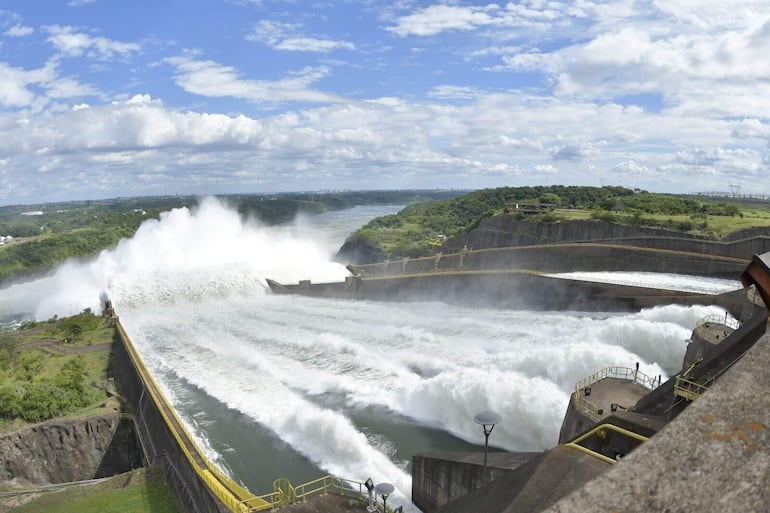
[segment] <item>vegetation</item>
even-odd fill
[[[49,491],[40,495],[36,499],[14,508],[15,513],[41,513],[54,511],[61,513],[173,513],[177,511],[168,490],[165,486],[163,472],[160,467],[138,469],[128,473],[115,476],[105,481],[96,484],[72,486],[60,491]]]
[[[14,333],[0,333],[0,420],[0,427],[11,425],[15,422],[40,422],[57,416],[68,415],[105,403],[109,351],[113,330],[103,319],[87,310],[69,318],[27,323]]]
[[[770,205],[763,206],[697,199],[614,187],[543,186],[539,187],[499,188],[476,191],[459,197],[410,205],[399,213],[374,219],[350,237],[348,241],[382,249],[387,258],[395,259],[430,255],[441,247],[443,240],[472,230],[482,219],[495,215],[513,215],[520,219],[554,222],[570,219],[595,219],[638,226],[661,227],[716,238],[739,229],[754,226],[770,226]]]
[[[159,218],[161,212],[197,204],[197,198],[188,196],[129,198],[99,201],[85,201],[0,207],[0,236],[13,236],[13,242],[0,247],[0,281],[46,271],[68,259],[91,256],[118,243],[123,238],[131,237],[144,220]],[[318,194],[246,195],[224,196],[220,198],[238,210],[244,218],[254,217],[269,225],[291,221],[300,212],[313,214],[367,204],[404,204],[420,201],[453,197],[461,193],[454,191],[368,191]]]

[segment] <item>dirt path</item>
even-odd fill
[[[20,351],[25,350],[39,348],[46,348],[63,355],[70,355],[92,353],[108,350],[112,347],[112,342],[99,344],[95,344],[87,346],[74,346],[66,344],[54,339],[45,339],[35,341],[27,342],[20,344],[15,348],[13,356],[11,370],[16,370],[17,357]]]

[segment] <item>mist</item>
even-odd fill
[[[52,276],[6,287],[0,302],[0,311],[31,314],[38,319],[70,315],[88,308],[99,313],[102,307],[100,299],[104,292],[118,308],[152,304],[159,306],[204,299],[263,294],[266,288],[265,277],[294,282],[304,278],[322,282],[343,280],[349,273],[342,265],[332,262],[333,244],[322,232],[312,230],[306,218],[300,218],[290,226],[267,227],[255,219],[243,220],[235,210],[229,208],[215,198],[206,197],[194,208],[178,208],[161,214],[159,220],[146,220],[138,229],[133,237],[121,240],[115,248],[102,251],[96,258],[85,262],[72,260],[58,267]]]

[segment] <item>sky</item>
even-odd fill
[[[313,1],[221,0],[0,0],[0,205],[141,195],[256,193],[333,190],[479,188],[538,185],[618,185],[658,192],[689,193],[738,190],[748,194],[770,194],[770,8],[766,0],[571,0],[499,2],[380,0]]]

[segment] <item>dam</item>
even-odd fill
[[[563,422],[560,441],[574,441],[550,450],[552,462],[535,453],[521,454],[518,460],[506,460],[503,453],[495,453],[490,465],[492,481],[482,486],[478,485],[479,460],[466,455],[454,456],[448,453],[437,455],[428,453],[415,455],[412,468],[416,473],[412,491],[414,501],[425,511],[478,511],[478,506],[484,504],[484,511],[505,511],[507,507],[513,507],[505,500],[522,500],[520,495],[511,497],[511,478],[521,480],[521,472],[515,472],[519,468],[525,469],[532,461],[544,469],[535,475],[559,476],[555,469],[547,470],[560,462],[570,461],[573,472],[559,481],[562,492],[564,486],[578,488],[584,483],[584,472],[574,470],[589,467],[588,476],[603,475],[607,470],[596,462],[607,464],[595,455],[601,455],[610,446],[614,452],[624,444],[611,437],[598,445],[583,446],[587,453],[570,451],[564,448],[574,444],[583,444],[582,433],[591,434],[590,425],[600,422],[604,425],[622,425],[619,430],[639,433],[639,440],[644,442],[643,446],[655,444],[656,433],[661,430],[677,408],[681,411],[694,399],[697,405],[700,398],[676,393],[676,387],[681,385],[681,378],[693,383],[705,381],[689,368],[664,383],[634,369],[614,368],[576,383],[572,399]],[[744,289],[745,303],[734,302],[733,313],[745,320],[739,327],[727,318],[707,317],[694,327],[692,344],[700,344],[700,349],[691,351],[689,357],[691,361],[700,360],[701,376],[721,374],[708,369],[724,369],[725,359],[736,360],[736,354],[743,354],[757,339],[761,338],[766,326],[767,312],[762,299],[763,292],[747,294]],[[270,502],[264,497],[253,496],[221,475],[208,482],[204,478],[214,467],[209,468],[204,456],[187,455],[188,459],[198,462],[199,468],[195,475],[180,479],[180,481],[191,479],[203,482],[201,495],[212,495],[208,490],[217,490],[212,508],[204,511],[256,511],[273,508],[276,504]],[[455,489],[451,500],[439,508],[439,503],[428,507],[421,495],[426,493],[425,484],[442,478],[431,478],[427,481],[429,475],[443,476],[448,466],[462,468],[467,476],[477,475],[464,495]],[[343,484],[337,477],[321,478],[321,484],[315,491],[344,494],[353,505],[358,504],[365,508],[363,481],[348,481]],[[543,491],[554,485],[553,477],[549,480],[532,483],[528,492],[541,499],[550,496]],[[748,440],[760,437],[754,444],[758,444],[765,425],[760,422],[746,426]],[[647,418],[641,421],[633,416],[650,415],[663,412],[663,421],[654,422]],[[750,283],[764,282],[764,274],[755,272],[752,276],[747,269],[746,274]],[[618,383],[628,383],[638,388],[617,394]],[[119,331],[126,348],[132,347],[125,332],[119,326]],[[714,348],[732,348],[728,356],[713,351]],[[636,451],[630,452],[638,443],[624,449],[624,454],[629,451],[628,462],[632,461],[632,456]],[[721,344],[715,343],[715,338],[720,333],[728,334]],[[272,496],[291,495],[277,487]],[[540,511],[540,509],[525,509],[520,505],[515,511]],[[152,377],[145,373],[143,381],[152,384]],[[170,426],[177,425],[172,431],[182,430],[179,425],[167,420]],[[584,405],[590,398],[593,408],[586,409]],[[603,403],[610,400],[617,406],[606,407]],[[602,392],[601,383],[609,384],[609,389]],[[705,361],[701,353],[710,353],[710,358]],[[589,387],[593,390],[587,398],[585,393]],[[739,433],[734,436],[739,440],[743,440],[743,436]],[[179,437],[175,436],[176,444],[182,445]],[[758,451],[761,445],[754,445],[753,451]],[[188,448],[181,451],[186,454],[193,451]],[[696,395],[706,392],[706,385]],[[538,507],[546,503],[534,501]],[[764,271],[761,258],[759,268]],[[670,398],[666,401],[661,401],[664,396]],[[560,503],[550,503],[558,508]],[[447,488],[451,489],[453,485],[448,483]],[[633,409],[628,407],[635,402]],[[686,358],[682,366],[688,363]],[[285,482],[285,486],[294,486]],[[563,479],[568,479],[566,486]],[[573,460],[577,457],[584,460]],[[135,361],[140,361],[136,355]],[[751,315],[745,316],[750,311]]]
[[[663,381],[679,372],[687,341],[698,322],[725,310],[701,305],[662,306],[643,310],[560,312],[477,308],[429,301],[409,303],[288,296],[216,296],[226,281],[209,279],[206,273],[193,284],[183,268],[163,280],[130,280],[134,288],[121,290],[120,317],[147,366],[203,455],[258,495],[272,490],[274,476],[289,476],[293,484],[310,482],[328,472],[360,481],[367,477],[396,484],[397,493],[388,499],[388,506],[407,505],[414,482],[404,460],[427,451],[478,454],[484,439],[471,417],[480,409],[500,409],[507,413],[489,442],[510,452],[548,449],[557,441],[565,410],[577,382],[610,365],[632,367],[639,361],[641,374],[663,377]],[[225,280],[238,273],[242,283],[256,274],[249,266],[216,270]],[[259,481],[260,467],[267,461],[278,469],[268,480]],[[312,284],[335,280],[298,272],[293,283],[308,277]],[[292,283],[290,275],[258,274],[275,277],[283,283]],[[281,468],[305,469],[299,478]],[[281,466],[293,458],[292,468]]]

